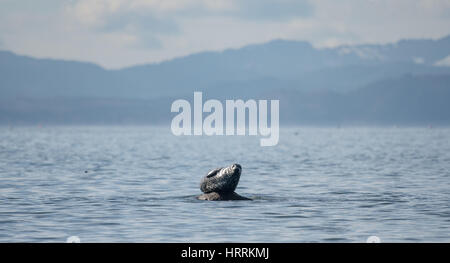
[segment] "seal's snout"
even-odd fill
[[[240,164],[233,164],[232,168],[235,169],[239,170],[240,172],[242,169],[242,168]]]

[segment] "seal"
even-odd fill
[[[201,181],[200,185],[200,189],[204,194],[197,197],[200,200],[209,200],[213,201],[226,200],[251,200],[251,199],[241,196],[234,192],[238,184],[240,177],[242,169],[241,165],[237,164],[232,165],[224,168],[217,168],[210,171]]]

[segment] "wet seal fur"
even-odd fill
[[[208,200],[212,201],[227,200],[251,200],[251,199],[241,196],[234,192],[238,184],[240,177],[242,169],[241,165],[237,164],[232,165],[224,168],[217,168],[209,172],[202,180],[200,185],[200,189],[204,194],[197,197],[200,200]]]

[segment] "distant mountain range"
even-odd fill
[[[404,40],[393,44],[342,46],[334,48],[317,49],[306,42],[277,40],[266,43],[218,52],[204,52],[159,63],[131,67],[118,70],[106,70],[94,64],[81,62],[31,58],[17,55],[7,51],[0,51],[0,123],[116,123],[165,123],[171,120],[170,106],[173,100],[181,98],[192,99],[193,91],[203,91],[206,98],[256,98],[280,98],[280,116],[282,123],[311,124],[450,124],[450,36],[437,40]]]

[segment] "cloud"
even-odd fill
[[[253,19],[266,20],[284,20],[311,15],[313,8],[309,1],[305,0],[233,0],[179,0],[175,1],[161,0],[80,0],[67,6],[67,11],[74,14],[83,23],[93,25],[101,25],[107,24],[110,18],[121,13],[132,14],[139,16],[149,16],[158,19],[168,19],[177,20],[177,18],[197,16],[199,17],[218,16],[222,16],[253,20]]]
[[[308,1],[288,0],[271,1],[267,0],[247,0],[243,1],[233,0],[180,0],[176,1],[148,0],[80,0],[66,5],[65,10],[66,15],[76,20],[82,25],[92,30],[103,32],[118,32],[130,34],[136,36],[136,40],[132,47],[162,48],[161,38],[168,35],[181,34],[184,19],[198,19],[214,17],[230,18],[244,20],[274,21],[281,20],[287,20],[297,17],[309,15],[312,9]]]
[[[175,5],[170,1],[158,1],[154,0],[150,1],[133,0],[129,1],[117,0],[81,0],[65,6],[65,14],[76,21],[82,26],[99,34],[106,33],[124,33],[135,36],[135,41],[130,45],[133,47],[156,48],[161,48],[161,43],[158,36],[177,33],[179,29],[177,24],[172,17],[168,17],[168,15],[182,7],[182,5]],[[181,0],[178,4],[183,4]]]
[[[106,32],[120,32],[135,35],[138,41],[134,46],[136,47],[151,48],[161,48],[161,43],[158,36],[164,35],[179,34],[179,27],[173,20],[167,19],[161,19],[151,15],[139,14],[129,12],[127,13],[118,13],[110,16],[107,23],[95,28],[99,33]]]
[[[239,17],[243,19],[252,19],[265,20],[284,21],[299,17],[311,16],[313,13],[313,7],[308,1],[300,0],[281,0],[277,1],[265,0],[247,0],[245,1],[240,1],[236,4],[240,6],[239,7],[234,15]]]

